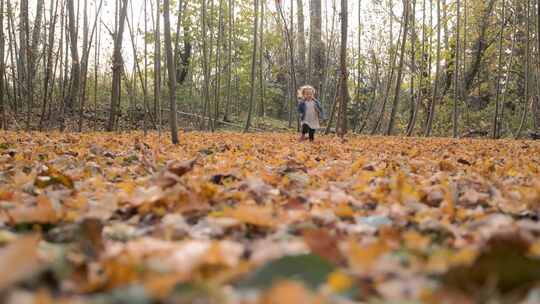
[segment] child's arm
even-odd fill
[[[297,110],[299,113],[303,113],[304,111],[304,101],[302,99],[298,99]]]

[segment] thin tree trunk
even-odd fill
[[[259,80],[260,90],[259,95],[260,99],[259,108],[259,117],[265,117],[265,90],[264,67],[263,57],[264,51],[264,30],[265,22],[264,24],[265,16],[265,2],[261,0],[260,5],[260,12],[261,16],[260,21],[260,25],[259,44],[260,42],[259,51]]]
[[[298,82],[302,84],[302,85],[310,81],[311,73],[311,64],[306,64],[306,55],[307,53],[306,48],[305,27],[304,4],[303,0],[297,0],[297,15],[298,37],[298,41],[297,39],[298,47]],[[310,45],[310,52],[311,50],[311,43]],[[292,13],[292,7],[291,9],[291,15]]]
[[[154,117],[158,117],[158,132],[161,137],[162,115],[160,104],[161,102],[161,39],[160,34],[161,30],[160,25],[160,5],[158,0],[156,3],[156,16],[154,32],[155,37],[154,52],[154,113]]]
[[[453,137],[456,138],[458,137],[458,112],[459,92],[460,84],[459,80],[460,46],[460,4],[460,0],[457,0],[457,6],[456,11],[457,9],[456,34],[455,58],[454,69],[454,93],[453,116]]]
[[[421,68],[419,76],[419,83],[417,91],[416,101],[414,111],[409,125],[407,129],[407,136],[412,136],[416,123],[421,102],[422,102],[424,94],[424,76],[428,76],[425,72],[427,63],[426,56],[426,51],[425,47],[426,39],[426,0],[423,0],[422,27],[422,35],[421,58]],[[413,31],[415,30],[413,26]]]
[[[203,56],[202,60],[203,76],[203,110],[201,116],[202,117],[200,128],[205,130],[205,126],[206,122],[205,119],[207,111],[207,107],[209,107],[210,91],[209,85],[210,80],[209,61],[208,56],[207,35],[207,31],[206,0],[202,0],[201,12],[202,16],[201,20],[202,24],[202,48]]]
[[[7,128],[6,116],[4,96],[5,91],[4,84],[5,69],[4,58],[5,39],[4,30],[4,24],[3,19],[4,13],[4,0],[0,0],[0,12],[2,12],[0,15],[0,129],[6,130]]]
[[[529,86],[530,81],[529,77],[530,71],[529,64],[530,66],[530,30],[531,0],[527,0],[526,11],[526,24],[527,22],[526,37],[524,71],[525,90],[525,94],[523,104],[523,110],[518,129],[515,134],[515,138],[519,138],[522,132],[525,125],[528,114],[529,103],[530,93],[530,84]]]
[[[336,0],[332,0],[333,5],[333,9],[331,29],[329,36],[327,36],[327,41],[329,41],[329,45],[326,53],[326,57],[324,66],[328,68],[324,68],[323,78],[320,89],[319,94],[323,107],[326,103],[326,89],[329,85],[329,74],[330,70],[329,65],[331,52],[333,52],[335,48],[335,31],[336,7]]]
[[[20,48],[19,57],[20,77],[19,81],[22,86],[22,98],[27,104],[27,124],[26,128],[29,129],[29,118],[31,115],[31,106],[29,90],[28,77],[29,77],[28,68],[29,63],[28,61],[30,50],[28,39],[29,33],[29,21],[28,4],[28,0],[21,0],[20,5],[20,19],[21,27],[19,30]]]
[[[120,107],[121,82],[121,78],[123,66],[123,62],[121,50],[122,46],[124,26],[127,13],[127,0],[122,0],[118,21],[118,29],[115,34],[114,41],[113,57],[112,80],[111,108],[107,130],[110,131],[116,130],[117,126],[117,118]]]
[[[220,106],[221,82],[222,56],[222,46],[223,32],[224,22],[223,18],[224,8],[224,0],[219,0],[218,25],[218,35],[216,45],[216,69],[217,71],[214,90],[214,120],[213,125],[216,129],[218,122],[219,118]]]
[[[167,65],[168,75],[169,97],[170,115],[169,119],[169,123],[171,135],[171,139],[173,144],[179,144],[178,133],[177,119],[176,100],[176,70],[174,62],[174,58],[172,48],[171,30],[170,23],[170,7],[169,0],[163,0],[164,6],[164,10],[163,14],[164,20],[164,33]]]
[[[417,38],[416,33],[416,21],[415,23],[416,15],[415,17],[416,9],[416,0],[412,0],[413,4],[412,10],[410,14],[411,22],[411,67],[410,80],[411,78],[410,93],[410,114],[409,119],[407,125],[406,132],[408,135],[408,132],[411,127],[413,122],[417,106],[415,100],[415,93],[419,96],[420,89],[415,87],[415,75],[418,70],[416,60],[416,42]]]
[[[391,61],[389,64],[389,68],[386,86],[384,95],[383,100],[379,114],[371,132],[371,136],[372,135],[376,134],[384,118],[385,109],[389,98],[390,92],[392,85],[395,71],[395,67],[397,59],[397,49],[392,53],[392,47],[390,47],[390,51]],[[400,26],[399,36],[397,41],[400,41],[401,37],[402,29]],[[390,33],[392,33],[392,27],[390,27]],[[390,44],[392,44],[394,40],[390,40]],[[402,27],[404,22],[402,22],[401,25]]]
[[[93,128],[95,132],[97,129],[97,120],[98,110],[97,106],[98,102],[97,103],[98,97],[97,99],[98,85],[99,85],[98,80],[99,61],[100,57],[101,37],[101,23],[100,23],[98,32],[97,33],[97,43],[95,44],[94,55],[94,128]],[[96,10],[96,14],[97,16],[97,12]]]
[[[500,97],[501,82],[502,70],[503,44],[504,31],[505,25],[506,1],[502,0],[502,15],[500,25],[499,41],[498,56],[498,62],[497,83],[496,87],[495,110],[493,118],[492,135],[492,139],[496,139],[498,135],[498,126]]]
[[[404,6],[405,8],[403,14],[404,25],[403,25],[401,42],[400,57],[398,69],[397,79],[394,94],[394,98],[389,121],[388,127],[386,131],[386,135],[391,135],[394,127],[395,119],[396,114],[399,103],[399,99],[402,79],[404,60],[406,41],[407,34],[408,30],[409,12],[410,8],[409,0],[404,0]]]
[[[437,63],[436,68],[436,74],[434,84],[434,88],[432,98],[430,105],[429,115],[425,132],[425,136],[427,137],[431,136],[433,120],[434,120],[437,99],[438,97],[438,90],[440,75],[440,68],[441,46],[441,30],[440,1],[442,0],[437,0],[437,22],[438,20],[437,29],[437,42],[436,59]]]
[[[51,88],[50,92],[52,93],[53,87],[49,85],[50,80],[52,72],[53,64],[53,54],[55,33],[55,29],[57,17],[57,13],[59,2],[53,9],[54,1],[51,1],[50,12],[50,20],[48,40],[47,50],[44,82],[43,84],[44,92],[42,100],[42,107],[39,124],[39,130],[42,131],[44,119],[46,114],[47,102],[49,98],[49,87]]]
[[[347,53],[348,13],[348,9],[347,0],[341,0],[341,36],[340,59],[340,78],[341,82],[340,89],[340,102],[339,117],[337,126],[338,126],[337,132],[338,136],[343,137],[347,134],[347,121],[348,120],[347,113],[347,106],[349,97],[347,84],[348,80],[347,61]]]
[[[228,0],[228,10],[229,14],[228,19],[228,36],[227,59],[227,84],[226,103],[223,121],[228,122],[229,120],[229,112],[231,99],[232,81],[232,52],[233,32],[234,4],[234,0]]]
[[[280,3],[277,3],[277,8],[283,22],[285,33],[288,42],[289,50],[290,72],[291,82],[291,86],[292,86],[290,94],[291,96],[290,102],[289,119],[289,128],[292,127],[292,117],[293,109],[292,105],[294,104],[295,98],[295,91],[298,86],[296,78],[296,69],[294,61],[294,51],[293,40],[289,31],[285,17],[283,11],[283,9]],[[291,29],[293,26],[291,22]],[[292,12],[292,6],[291,9]]]
[[[333,102],[328,120],[327,126],[325,131],[325,135],[329,135],[331,127],[337,106],[340,94],[340,90],[339,90],[341,83],[341,79],[339,76],[336,83],[335,91],[334,89],[334,95]],[[337,130],[337,125],[336,128]]]
[[[83,51],[82,62],[81,85],[81,90],[79,98],[80,103],[79,110],[79,120],[78,131],[82,133],[84,118],[84,110],[86,94],[87,67],[88,57],[87,50],[90,51],[89,42],[89,35],[88,12],[87,14],[88,8],[88,0],[84,0],[83,23]]]
[[[145,136],[148,131],[148,117],[149,113],[148,92],[148,59],[147,61],[148,55],[148,44],[147,39],[144,39],[144,71],[143,94],[143,104],[144,110],[143,129]],[[148,31],[147,18],[147,0],[142,0],[144,1],[143,5],[144,19],[144,31],[145,35]]]
[[[251,125],[251,121],[253,108],[255,100],[255,92],[256,70],[258,40],[259,10],[259,0],[254,0],[254,17],[253,42],[252,55],[251,62],[250,93],[248,113],[244,129],[244,133],[248,132]]]
[[[66,104],[71,113],[74,109],[74,105],[78,104],[78,100],[80,87],[81,70],[77,42],[78,38],[77,33],[76,23],[74,7],[74,0],[68,0],[69,28],[70,45],[72,65],[71,74],[71,84],[69,93]]]
[[[324,47],[322,41],[322,23],[321,0],[310,0],[310,46],[309,48],[310,62],[309,66],[311,70],[309,77],[311,83],[319,93],[321,87],[322,77],[324,66]]]

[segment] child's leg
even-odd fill
[[[309,128],[309,139],[312,143],[314,141],[315,129],[313,129]]]
[[[302,124],[301,131],[301,136],[299,140],[300,141],[306,140],[305,139],[305,134],[309,132],[309,128],[306,124]]]

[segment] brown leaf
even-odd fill
[[[103,225],[100,219],[94,218],[85,218],[80,225],[80,244],[81,248],[87,257],[91,259],[97,259],[104,250],[104,242],[102,237]]]
[[[345,262],[345,258],[341,253],[338,247],[338,242],[340,239],[338,236],[332,235],[325,229],[309,229],[302,232],[304,240],[310,248],[312,252],[336,264],[340,265]]]
[[[0,268],[2,271],[2,275],[0,275],[0,292],[17,282],[27,278],[38,272],[43,266],[43,265],[38,256],[38,248],[39,238],[35,235],[28,235],[20,238],[4,248],[0,249]]]
[[[173,162],[167,166],[167,170],[172,173],[179,177],[183,176],[185,174],[193,169],[197,161],[197,159],[191,159],[193,160],[181,161],[177,161]]]
[[[439,169],[442,171],[453,171],[455,170],[455,166],[447,160],[441,160],[439,163]]]
[[[45,195],[41,195],[37,197],[35,204],[29,205],[18,205],[13,209],[7,211],[10,220],[13,225],[17,224],[26,223],[40,223],[44,224],[49,223],[57,223],[60,219],[51,202]]]

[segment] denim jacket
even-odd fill
[[[300,114],[300,119],[303,120],[304,120],[305,116],[306,108],[305,100],[299,99],[299,103],[298,104],[297,109]],[[315,99],[315,101],[314,99],[316,109],[320,120],[324,120],[325,119],[325,115],[322,106],[321,106],[319,101]]]

